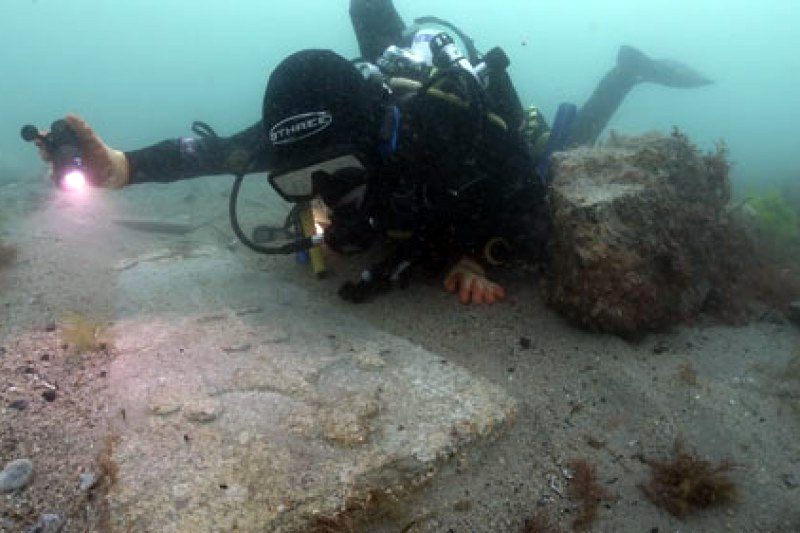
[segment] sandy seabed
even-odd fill
[[[497,273],[511,294],[506,302],[489,308],[464,307],[442,290],[437,279],[419,279],[410,289],[392,292],[359,307],[338,300],[336,288],[358,274],[358,260],[329,259],[330,275],[320,282],[290,258],[262,258],[235,244],[226,217],[228,179],[220,177],[166,186],[148,186],[83,198],[54,197],[42,189],[17,184],[0,187],[0,203],[7,214],[2,239],[19,247],[14,264],[1,273],[0,305],[0,461],[29,457],[36,467],[32,483],[21,492],[0,496],[0,528],[23,530],[45,513],[58,513],[66,519],[66,531],[105,530],[104,491],[113,474],[104,463],[107,418],[120,414],[106,412],[107,367],[114,354],[113,338],[104,348],[79,356],[64,338],[70,312],[82,314],[102,325],[152,312],[146,307],[121,309],[115,299],[116,278],[143,258],[178,261],[200,249],[226,250],[255,271],[265,270],[316,295],[313,303],[330,309],[331,314],[352,314],[374,327],[406,339],[504,388],[520,405],[516,421],[499,440],[454,456],[431,482],[409,497],[377,510],[368,523],[354,526],[358,531],[521,531],[525,520],[543,511],[568,531],[579,510],[568,494],[570,461],[584,459],[596,465],[600,481],[615,497],[601,504],[594,531],[799,531],[800,523],[800,329],[771,315],[743,327],[722,326],[702,317],[697,322],[635,343],[575,329],[543,304],[532,275],[510,271]],[[730,475],[739,488],[738,502],[678,519],[650,503],[639,488],[651,470],[642,460],[668,458],[677,439],[709,461],[731,458],[737,465]],[[131,218],[165,220],[195,227],[183,235],[135,231],[112,221]],[[245,224],[259,220],[256,214],[281,212],[276,200],[260,200],[261,185],[253,185]],[[86,493],[78,488],[80,473],[96,473],[104,480]],[[43,398],[50,385],[58,390],[53,402]],[[300,322],[305,302],[294,309]],[[174,302],[173,312],[181,313],[181,302]]]

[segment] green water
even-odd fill
[[[309,47],[328,47],[348,56],[357,56],[357,45],[350,25],[347,0],[310,0],[286,2],[260,0],[214,1],[163,0],[5,0],[0,21],[0,118],[0,181],[31,173],[38,168],[35,152],[19,141],[18,127],[30,121],[43,126],[70,110],[83,114],[112,145],[124,149],[137,148],[165,138],[186,134],[190,121],[200,118],[216,126],[221,133],[231,133],[258,120],[265,81],[272,67],[290,52]],[[768,182],[798,175],[796,155],[800,107],[796,100],[800,82],[800,3],[793,0],[644,0],[499,0],[491,2],[440,0],[408,0],[395,2],[405,20],[431,13],[453,21],[474,37],[482,50],[500,44],[512,58],[512,76],[526,104],[538,104],[550,118],[560,101],[583,102],[613,62],[619,44],[632,44],[654,56],[683,60],[718,82],[700,90],[674,90],[647,84],[634,90],[610,126],[630,133],[679,126],[704,148],[723,138],[729,143],[737,181]]]

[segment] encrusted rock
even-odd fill
[[[712,154],[702,155],[677,130],[669,137],[655,134],[638,137],[613,136],[608,143],[598,148],[579,148],[554,156],[554,180],[551,198],[553,232],[550,275],[545,287],[548,301],[570,320],[593,330],[632,336],[648,331],[658,330],[694,317],[713,295],[724,293],[738,268],[725,247],[734,241],[725,208],[730,198],[729,167],[722,147]]]

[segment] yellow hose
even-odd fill
[[[304,237],[310,237],[316,234],[316,230],[312,208],[310,204],[302,207],[300,214],[300,222]],[[324,253],[321,247],[315,246],[309,250],[309,255],[311,264],[314,274],[318,277],[324,276],[326,272]]]

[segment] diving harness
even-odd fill
[[[467,50],[467,58],[448,33],[417,29],[411,48],[389,47],[375,64],[356,60],[354,64],[368,81],[374,84],[383,95],[386,111],[380,134],[380,151],[383,158],[391,157],[398,148],[402,117],[400,103],[416,97],[430,97],[468,113],[473,122],[471,158],[477,150],[487,128],[509,129],[504,119],[490,110],[486,94],[492,73],[505,70],[511,62],[501,48],[495,48],[483,56],[479,55],[471,40],[456,28],[437,18],[418,19],[417,23],[432,23],[446,27],[458,36]],[[323,275],[325,268],[319,246],[332,240],[315,226],[310,202],[295,204],[287,216],[282,227],[259,226],[251,238],[241,228],[237,208],[239,195],[244,178],[252,166],[252,161],[244,171],[236,175],[229,199],[229,214],[231,226],[238,239],[248,248],[260,254],[281,255],[297,254],[298,260],[311,261],[316,275]],[[343,298],[357,302],[390,285],[403,285],[411,266],[417,259],[417,253],[396,253],[363,273],[359,282],[345,284],[339,291]],[[217,136],[207,124],[196,122],[192,128],[197,135],[213,138]],[[430,55],[422,53],[426,48],[430,49]]]

